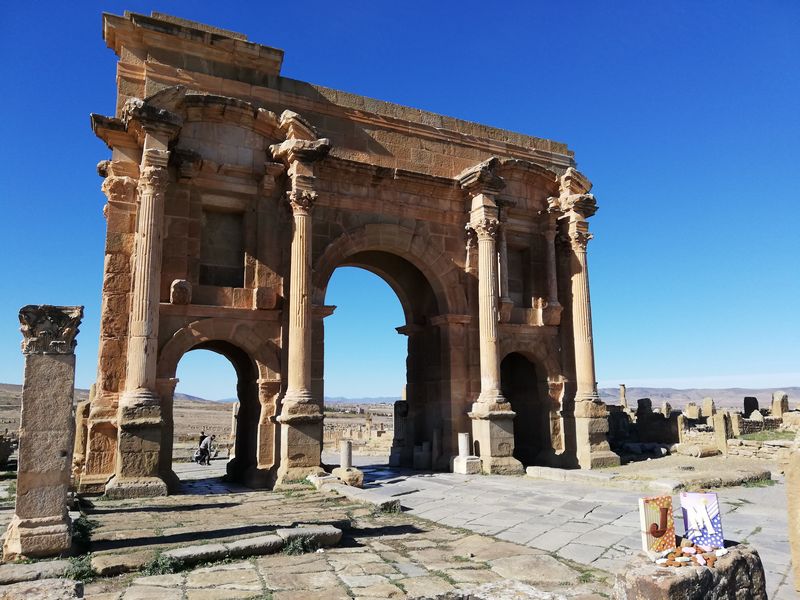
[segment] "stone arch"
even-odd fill
[[[346,232],[328,244],[314,264],[313,277],[313,303],[319,305],[323,304],[329,279],[336,268],[347,263],[350,257],[363,252],[383,252],[395,255],[408,262],[419,270],[433,290],[440,314],[466,314],[467,303],[458,274],[459,269],[443,249],[436,247],[428,236],[418,234],[415,230],[395,224],[368,224]],[[403,304],[408,305],[400,285],[389,274],[373,270],[380,276],[384,278],[395,291]]]
[[[525,466],[536,465],[556,465],[564,449],[564,421],[563,416],[564,380],[557,360],[553,358],[544,340],[516,340],[501,345],[501,386],[517,415],[514,422],[515,455]],[[527,381],[509,382],[515,377],[532,378]],[[520,397],[520,393],[529,395],[529,397]]]
[[[161,348],[157,362],[158,381],[172,381],[174,386],[163,386],[174,390],[175,376],[180,359],[190,350],[203,349],[219,353],[230,361],[237,373],[237,394],[240,404],[238,415],[233,457],[227,465],[227,473],[232,479],[241,481],[252,487],[266,487],[272,482],[276,453],[276,428],[274,423],[281,386],[279,355],[271,343],[262,341],[247,322],[222,318],[210,318],[190,323],[177,331]],[[171,455],[172,427],[172,415],[165,415],[165,423],[170,424],[162,440],[162,452],[168,459]],[[171,396],[165,404],[171,406]]]
[[[453,411],[451,358],[452,350],[435,317],[451,314],[464,315],[468,310],[458,268],[453,260],[426,235],[396,224],[368,224],[344,233],[329,244],[314,263],[312,300],[315,305],[324,305],[329,279],[338,266],[357,266],[375,273],[390,285],[397,295],[405,312],[406,322],[398,331],[408,337],[406,368],[406,398],[395,406],[395,434],[391,464],[428,469],[446,469],[455,444]],[[323,366],[324,326],[320,320],[315,326],[315,356],[320,366],[315,378],[323,385]]]

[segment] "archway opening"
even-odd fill
[[[255,466],[260,405],[258,401],[257,374],[255,366],[247,353],[230,343],[221,341],[209,341],[196,345],[179,360],[176,376],[179,381],[176,387],[173,402],[173,470],[184,483],[193,481],[224,478],[230,481],[244,481],[248,469]],[[198,465],[193,458],[203,435],[213,437],[210,465]]]
[[[516,415],[514,419],[514,457],[526,466],[544,463],[551,449],[550,420],[549,410],[540,386],[535,365],[520,353],[509,353],[501,363],[501,386],[503,394],[509,401]]]
[[[359,390],[362,382],[369,384],[376,394],[389,396],[390,401],[382,404],[385,421],[381,456],[373,457],[372,464],[386,464],[427,470],[447,468],[452,445],[450,403],[444,400],[449,394],[449,374],[444,371],[441,350],[441,332],[434,319],[439,313],[439,303],[431,285],[423,273],[411,262],[391,252],[369,250],[351,254],[341,261],[323,289],[325,304],[338,306],[333,315],[319,329],[317,342],[325,345],[324,368],[317,371],[324,380],[325,397],[352,396],[351,390]],[[381,331],[380,338],[359,338],[369,331]],[[350,305],[357,307],[349,319],[346,314]],[[326,427],[330,432],[333,419],[326,417]],[[337,458],[329,454],[327,458],[337,464]],[[371,435],[376,436],[374,416]],[[384,362],[380,368],[374,364],[375,360]],[[349,365],[342,362],[344,358],[351,358]],[[388,425],[392,427],[391,434],[385,432]],[[366,436],[365,422],[361,427]]]
[[[337,306],[335,313],[325,320],[325,388],[324,463],[338,463],[339,441],[352,440],[355,466],[388,463],[394,436],[394,403],[405,399],[407,348],[407,341],[396,331],[405,321],[403,306],[394,290],[383,278],[364,268],[345,266],[335,270],[328,283],[325,303]]]

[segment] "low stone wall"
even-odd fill
[[[778,430],[784,421],[781,417],[766,417],[762,420],[748,419],[742,418],[740,424],[740,433],[741,435],[768,430]]]
[[[792,440],[780,440],[758,441],[735,439],[730,439],[727,441],[728,451],[728,455],[769,460],[774,462],[783,463],[788,462],[790,451],[792,444]]]
[[[614,597],[620,600],[721,600],[731,598],[738,600],[767,600],[765,577],[763,566],[756,550],[743,544],[729,546],[729,553],[717,560],[713,568],[705,567],[660,567],[643,557],[632,559],[630,567],[625,573],[618,575],[615,582]]]

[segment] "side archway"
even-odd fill
[[[160,384],[165,425],[162,441],[162,462],[171,461],[173,428],[172,411],[172,393],[177,382],[175,376],[180,359],[189,351],[203,349],[218,353],[230,361],[237,373],[237,395],[240,405],[237,420],[234,453],[227,466],[227,477],[253,487],[267,487],[272,483],[276,453],[277,436],[274,421],[281,388],[279,355],[271,343],[262,341],[247,324],[231,319],[212,318],[193,322],[175,332],[160,350],[157,365],[158,380]],[[164,469],[172,465],[161,464]]]

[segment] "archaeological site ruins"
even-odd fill
[[[98,377],[94,396],[80,427],[86,431],[78,489],[117,497],[165,495],[176,482],[172,467],[172,410],[178,360],[189,350],[203,348],[222,354],[236,367],[240,405],[231,477],[259,488],[319,471],[323,424],[325,318],[337,308],[326,304],[326,287],[333,270],[344,265],[361,267],[381,276],[396,292],[406,315],[396,330],[408,340],[406,397],[396,404],[392,464],[448,470],[458,451],[458,433],[471,433],[470,453],[486,473],[520,473],[526,465],[590,468],[618,463],[607,442],[607,412],[596,391],[587,254],[590,218],[598,208],[589,183],[566,145],[404,107],[281,77],[283,51],[249,42],[245,36],[161,15],[103,15],[103,39],[118,56],[116,112],[111,116],[91,115],[91,126],[112,152],[100,165],[107,223]]]

